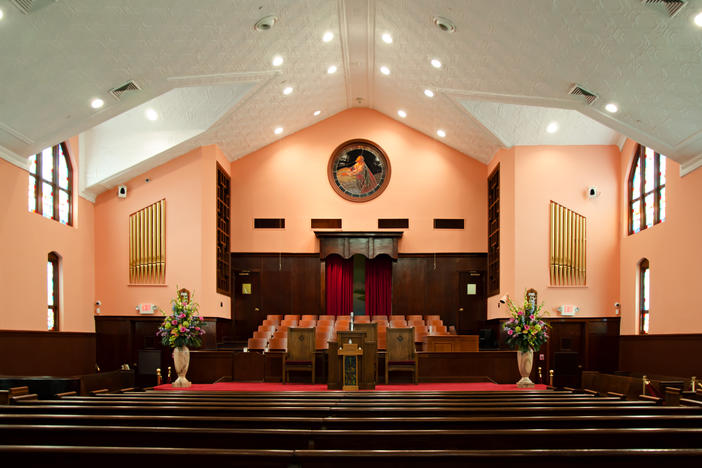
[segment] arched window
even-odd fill
[[[638,145],[634,158],[628,182],[629,192],[629,234],[633,234],[652,226],[665,220],[666,212],[666,157],[642,145]]]
[[[29,157],[28,209],[66,225],[72,225],[72,187],[73,175],[70,161],[65,143],[61,143]]]
[[[50,331],[58,331],[59,327],[59,306],[60,302],[59,291],[60,291],[59,284],[59,256],[54,252],[48,253],[47,268],[47,329]]]
[[[649,330],[650,308],[650,271],[649,262],[647,259],[643,259],[639,264],[639,334],[648,334]]]

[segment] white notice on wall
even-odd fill
[[[467,284],[467,295],[476,295],[477,293],[477,285],[475,284]]]

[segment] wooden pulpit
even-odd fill
[[[338,354],[342,360],[341,368],[342,370],[342,391],[355,391],[359,390],[358,358],[363,355],[363,349],[352,343],[344,343],[339,349]]]
[[[375,389],[376,379],[376,370],[377,342],[366,341],[367,331],[353,331],[341,331],[337,332],[336,340],[329,342],[328,359],[328,389],[333,390],[341,390],[343,386],[344,369],[342,359],[343,345],[350,343],[356,347],[361,349],[362,353],[356,356],[357,378],[357,382],[358,388],[362,390]]]

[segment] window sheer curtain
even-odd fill
[[[381,255],[373,259],[368,260],[366,264],[365,289],[365,307],[366,315],[374,316],[377,315],[391,315],[391,309],[392,269],[392,259],[386,255]]]
[[[329,255],[325,260],[326,268],[325,272],[326,294],[326,313],[330,315],[349,315],[353,308],[353,259],[345,259],[338,255]]]

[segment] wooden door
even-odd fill
[[[479,331],[483,326],[486,319],[487,310],[486,295],[485,272],[476,270],[459,271],[458,302],[458,311],[457,330],[458,334],[479,334]]]
[[[240,271],[234,273],[234,285],[232,307],[232,317],[233,335],[235,339],[241,340],[250,338],[265,317],[265,313],[261,309],[260,284],[260,273],[252,271]]]
[[[550,339],[548,343],[548,357],[549,367],[554,370],[554,384],[558,386],[567,386],[577,388],[580,386],[581,373],[585,359],[585,345],[584,322],[580,321],[567,322],[569,321],[552,320],[550,323],[552,327]]]

